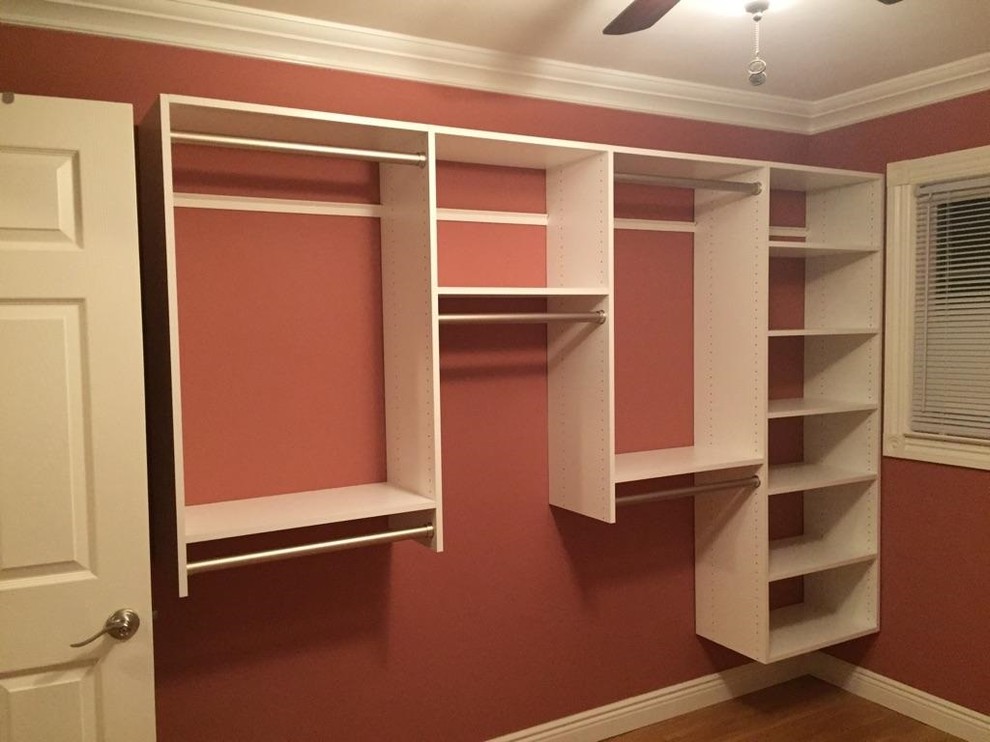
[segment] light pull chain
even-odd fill
[[[770,4],[765,0],[756,0],[747,4],[746,10],[753,14],[754,26],[754,53],[753,58],[747,66],[748,78],[751,85],[756,86],[763,85],[767,79],[766,70],[767,64],[760,56],[760,21]]]

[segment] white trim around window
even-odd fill
[[[923,184],[960,180],[990,175],[990,146],[888,164],[887,172],[887,237],[884,412],[884,455],[944,464],[990,470],[990,442],[960,437],[925,434],[911,430],[911,414],[914,338],[916,189]]]

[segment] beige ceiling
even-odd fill
[[[528,58],[540,58],[661,78],[774,95],[804,101],[819,101],[839,94],[990,52],[990,0],[905,0],[889,7],[874,0],[773,0],[761,24],[761,48],[768,65],[769,82],[756,92],[746,82],[745,67],[752,53],[753,22],[742,9],[745,0],[684,0],[650,30],[624,36],[602,36],[601,29],[629,0],[309,0],[235,0],[231,4],[494,51],[505,65],[525,68]]]

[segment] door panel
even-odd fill
[[[17,96],[0,105],[0,636],[0,738],[5,742],[81,740],[144,742],[155,739],[142,352],[132,113],[129,105]],[[112,612],[132,608],[144,619],[138,632],[126,644],[105,636],[80,649],[68,646],[97,632]]]

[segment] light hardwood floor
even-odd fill
[[[957,738],[873,703],[857,697],[817,679],[805,677],[612,738],[613,742],[931,742],[952,742]]]

